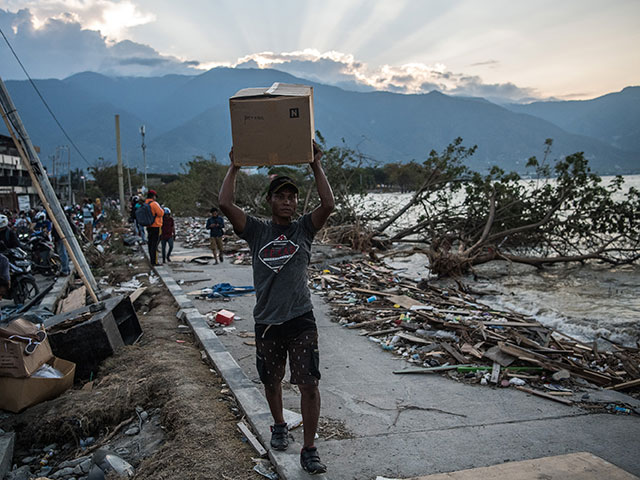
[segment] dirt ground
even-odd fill
[[[221,379],[202,358],[200,351],[188,329],[178,329],[177,308],[168,290],[159,282],[150,286],[135,304],[144,334],[137,344],[121,348],[111,357],[104,361],[92,383],[78,384],[59,398],[30,408],[20,414],[0,415],[2,429],[17,432],[14,464],[21,465],[22,458],[30,456],[41,458],[43,447],[55,443],[59,447],[49,463],[55,468],[61,462],[89,454],[97,447],[106,446],[116,450],[137,469],[135,479],[255,479],[264,478],[253,471],[255,452],[243,438],[236,426],[241,414]],[[149,270],[147,265],[133,249],[123,248],[108,263],[110,281],[129,279],[134,275]],[[135,425],[143,425],[140,435],[126,437],[123,432]],[[88,437],[95,437],[95,443],[83,450],[79,445]],[[149,412],[149,419],[142,423],[136,411]],[[40,468],[33,466],[32,473]]]

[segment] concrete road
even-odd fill
[[[513,389],[501,389],[463,384],[439,375],[395,375],[391,372],[408,365],[353,330],[347,330],[330,321],[328,307],[318,295],[312,295],[320,334],[322,418],[342,423],[352,438],[319,439],[317,446],[329,469],[325,479],[373,479],[378,475],[395,478],[403,478],[560,454],[583,451],[590,452],[636,475],[640,475],[640,417],[590,413],[577,407],[570,407],[526,394]],[[219,337],[249,379],[258,384],[253,345],[247,345],[251,339],[238,336],[239,331],[253,332],[252,309],[256,297],[249,295],[223,302],[219,300],[194,300],[195,307],[203,314],[223,308],[230,310],[241,318],[234,323],[236,330]],[[227,263],[206,266],[189,263],[174,262],[167,265],[175,281],[201,279],[205,281],[181,285],[185,293],[223,282],[239,285],[252,285],[251,267]],[[299,399],[294,388],[285,383],[284,396],[285,407],[299,412]],[[205,250],[187,250],[178,245],[173,256],[207,254]],[[289,447],[290,455],[298,457],[300,444]],[[294,430],[293,435],[298,444],[302,438],[302,431]]]

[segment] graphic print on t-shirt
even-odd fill
[[[278,273],[284,266],[296,253],[299,249],[299,246],[291,241],[290,241],[285,235],[281,235],[274,240],[268,243],[259,251],[258,255],[260,259],[264,264],[275,272]]]

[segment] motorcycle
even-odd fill
[[[39,294],[39,288],[35,279],[31,272],[32,263],[25,251],[20,248],[10,248],[3,253],[9,261],[11,284],[9,295],[13,300],[16,305],[24,304]]]
[[[48,276],[54,276],[60,271],[61,263],[58,254],[56,253],[54,243],[45,237],[44,233],[40,231],[33,232],[28,241],[28,248],[31,252],[31,258],[33,265],[33,270],[38,273]]]

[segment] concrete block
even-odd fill
[[[13,453],[15,441],[15,433],[11,432],[0,435],[0,479],[4,478],[6,474],[10,471],[12,464]]]
[[[76,363],[76,379],[87,379],[96,371],[100,362],[114,353],[116,349],[125,345],[134,343],[142,333],[136,314],[128,298],[119,296],[105,301],[103,310],[93,313],[90,306],[70,312],[51,317],[45,321],[52,350],[56,356]],[[88,318],[72,324],[74,319]]]

